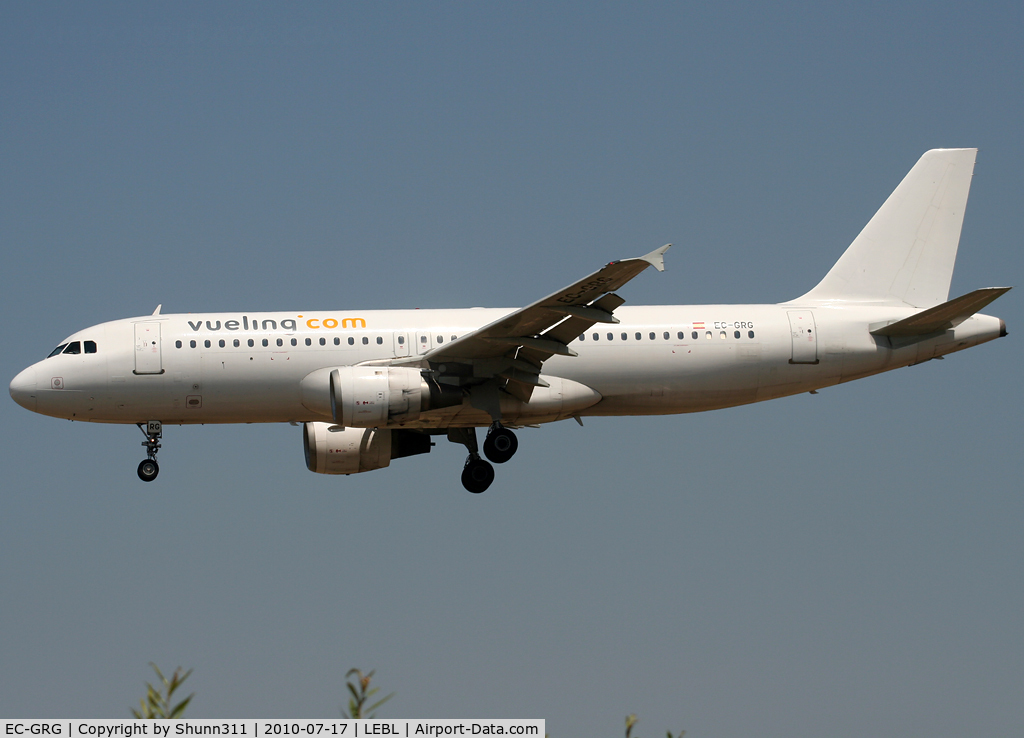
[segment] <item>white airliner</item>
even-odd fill
[[[304,424],[303,443],[308,469],[325,474],[353,474],[387,467],[393,459],[429,452],[433,435],[443,435],[469,449],[461,480],[469,492],[482,493],[494,479],[493,467],[478,454],[476,427],[489,427],[482,451],[492,463],[508,462],[519,446],[513,428],[587,416],[670,414],[712,410],[802,393],[933,359],[1007,335],[1004,321],[977,312],[1011,288],[985,288],[947,300],[977,149],[937,149],[925,153],[821,282],[801,298],[775,305],[625,306],[616,291],[651,265],[661,272],[666,245],[642,257],[613,262],[562,290],[521,309],[253,312],[171,315],[160,313],[99,324],[69,336],[45,359],[20,372],[9,385],[14,401],[33,412],[74,420],[139,425],[149,456],[138,465],[140,479],[155,480],[163,424],[287,422]]]

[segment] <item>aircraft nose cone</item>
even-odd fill
[[[37,398],[36,371],[34,367],[29,367],[21,372],[11,381],[9,389],[11,397],[21,406],[35,413]]]

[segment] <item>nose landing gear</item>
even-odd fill
[[[138,423],[137,426],[146,438],[142,444],[147,450],[147,457],[138,466],[137,473],[140,479],[145,482],[153,481],[159,473],[159,467],[156,460],[157,451],[161,448],[160,439],[162,435],[162,423],[158,421],[148,421],[146,424]]]

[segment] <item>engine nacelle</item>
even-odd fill
[[[463,401],[463,391],[457,387],[441,384],[418,369],[401,367],[347,366],[318,369],[306,376],[300,383],[301,402],[310,411],[334,420],[335,424],[344,427],[379,427],[418,419],[421,413],[430,410],[461,405]]]
[[[429,452],[431,445],[430,436],[416,431],[348,427],[344,428],[324,422],[308,422],[304,424],[303,443],[306,465],[310,471],[327,474],[353,474],[387,467],[392,459]]]
[[[370,428],[402,423],[417,420],[424,411],[461,404],[463,400],[462,391],[456,387],[441,385],[424,376],[419,369],[396,367],[350,366],[333,369],[330,374],[330,392],[331,414],[336,424],[345,427]]]

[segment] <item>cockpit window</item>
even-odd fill
[[[63,352],[65,354],[81,354],[81,344],[78,340],[73,342],[69,343]]]
[[[48,358],[55,356],[61,353],[68,344],[61,344],[52,351],[47,357]]]
[[[95,354],[97,351],[96,343],[94,341],[86,340],[84,343],[84,352],[87,354]]]

